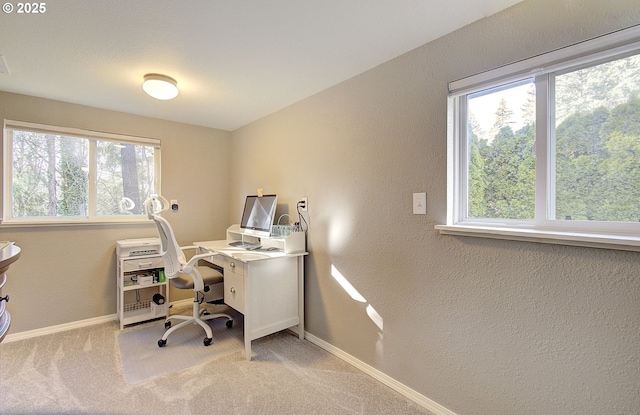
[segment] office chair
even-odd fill
[[[211,314],[205,309],[200,307],[204,299],[204,291],[208,291],[210,285],[223,282],[223,274],[211,267],[197,265],[199,260],[211,257],[210,253],[199,254],[192,256],[187,262],[183,250],[197,248],[194,246],[180,247],[175,238],[174,233],[168,221],[159,215],[163,211],[168,210],[169,204],[165,198],[160,195],[153,195],[144,203],[148,217],[154,221],[160,238],[162,255],[164,266],[165,276],[173,286],[179,289],[193,289],[194,295],[192,315],[173,315],[168,317],[164,324],[167,330],[158,342],[158,347],[164,347],[170,334],[184,326],[194,323],[199,325],[207,332],[203,344],[208,347],[213,340],[211,327],[205,321],[217,318],[227,318],[226,326],[231,329],[233,322],[232,316],[220,313]],[[171,328],[173,319],[183,321]]]

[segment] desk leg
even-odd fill
[[[246,360],[250,361],[252,357],[251,345],[253,329],[254,329],[252,319],[253,314],[252,305],[250,299],[254,297],[252,297],[253,285],[249,277],[245,274],[244,281],[245,292],[244,307],[244,334],[245,356]]]
[[[244,344],[245,342],[245,354],[246,360],[250,361],[252,356],[251,345],[251,339],[246,327],[245,325]]]
[[[305,293],[304,286],[304,256],[299,256],[298,259],[298,310],[299,318],[298,333],[300,340],[304,339],[304,297]]]

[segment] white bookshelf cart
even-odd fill
[[[168,317],[169,291],[167,279],[162,280],[160,274],[165,270],[162,258],[159,254],[159,238],[147,238],[145,239],[129,239],[116,242],[117,274],[117,312],[121,330],[128,325],[158,318],[164,318]],[[155,293],[164,296],[164,303],[156,304],[153,300]]]

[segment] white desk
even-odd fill
[[[285,253],[281,251],[250,251],[230,246],[228,240],[193,242],[196,247],[216,253],[210,261],[224,268],[224,302],[244,315],[244,338],[246,359],[251,360],[251,341],[279,331],[296,326],[300,340],[304,338],[304,257],[308,252]]]

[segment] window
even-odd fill
[[[565,240],[611,244],[640,246],[640,215],[640,27],[638,26],[450,83],[449,110],[449,188],[447,225],[437,227],[443,233],[459,233],[521,239],[549,238],[554,242]]]
[[[152,193],[159,193],[160,177],[160,140],[142,138],[5,120],[3,142],[3,224],[41,223],[45,224],[77,222],[85,223],[94,222],[133,221],[146,220],[143,203]]]

